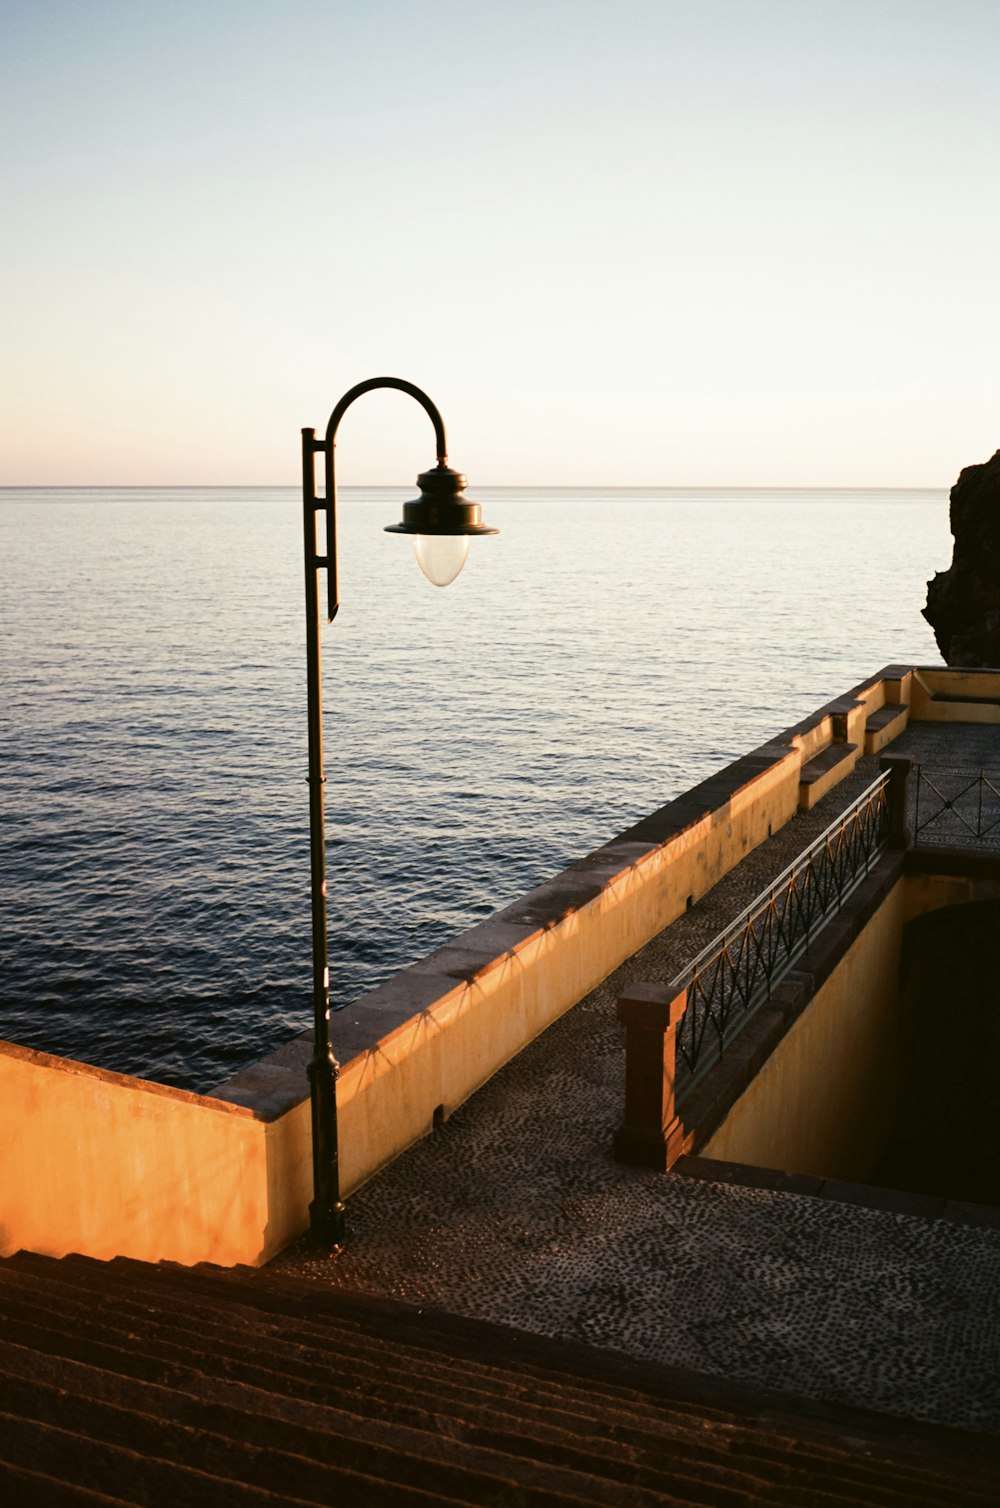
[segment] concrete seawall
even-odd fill
[[[883,708],[905,727],[916,674],[907,666],[891,666],[761,747],[746,755],[491,918],[415,964],[334,1017],[334,1046],[343,1064],[338,1093],[343,1184],[348,1194],[449,1114],[522,1048],[701,897],[760,843],[850,771],[865,746],[865,721]],[[0,1236],[3,1252],[23,1247],[53,1254],[74,1250],[101,1257],[264,1263],[305,1228],[311,1189],[308,1088],[305,1076],[312,1035],[306,1032],[203,1097],[8,1046],[0,1048],[3,1083],[0,1135],[5,1174]],[[934,678],[951,672],[921,672],[920,694],[934,711]]]

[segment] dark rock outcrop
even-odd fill
[[[963,469],[950,494],[950,521],[954,544],[952,564],[947,571],[937,573],[928,584],[927,606],[921,611],[932,627],[944,661],[947,665],[967,667],[1000,666],[1000,450],[988,462]]]

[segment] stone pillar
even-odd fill
[[[625,1120],[614,1135],[614,1156],[618,1161],[665,1171],[676,1152],[678,1121],[675,1104],[676,1030],[686,1006],[686,990],[675,994],[670,986],[638,985],[617,1001],[617,1015],[626,1028],[626,1075]]]
[[[907,849],[911,843],[908,822],[908,781],[915,762],[913,756],[895,755],[883,755],[880,759],[880,770],[889,772],[890,778],[887,794],[888,804],[889,846],[893,850]]]

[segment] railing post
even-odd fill
[[[626,1074],[625,1119],[614,1136],[614,1157],[618,1161],[665,1171],[671,1160],[671,1135],[678,1127],[675,1098],[676,1054],[676,1029],[686,1007],[687,992],[672,993],[670,985],[637,985],[617,1002],[617,1015],[626,1028]]]
[[[908,824],[908,783],[911,772],[916,762],[912,756],[894,755],[885,755],[880,758],[880,768],[890,776],[887,793],[888,805],[889,848],[896,850],[906,849],[910,844],[910,834]]]

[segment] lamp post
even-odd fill
[[[411,535],[420,567],[431,582],[443,587],[455,579],[464,564],[470,537],[498,532],[480,522],[480,506],[461,497],[467,478],[448,467],[444,424],[436,407],[419,388],[399,378],[379,377],[362,382],[345,393],[331,413],[324,440],[317,440],[314,429],[302,429],[303,499],[306,617],[308,746],[314,1032],[314,1052],[308,1068],[311,1098],[314,1197],[310,1205],[310,1230],[315,1241],[337,1247],[344,1239],[344,1207],[340,1197],[336,1089],[339,1067],[333,1052],[330,1031],[330,985],[327,926],[321,657],[320,644],[319,571],[327,572],[327,621],[332,622],[338,610],[336,490],[334,456],[337,430],[344,413],[357,398],[374,389],[387,388],[406,392],[424,407],[435,430],[436,466],[418,476],[419,498],[404,504],[402,522],[385,527],[387,532]],[[325,455],[325,496],[317,497],[315,459],[318,453]],[[321,552],[317,532],[317,514],[326,514],[325,541]]]

